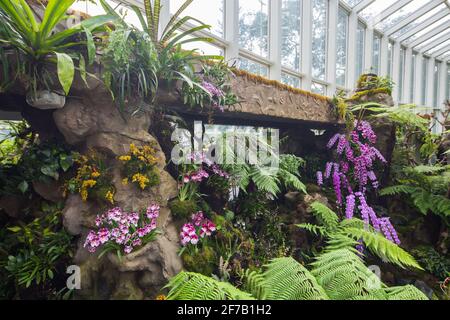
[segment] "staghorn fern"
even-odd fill
[[[312,212],[321,225],[305,224],[299,224],[298,227],[319,235],[327,237],[328,241],[328,246],[330,250],[354,248],[357,243],[356,241],[362,241],[371,252],[384,260],[403,268],[407,267],[411,267],[423,270],[414,258],[402,248],[388,240],[378,232],[374,230],[372,226],[365,226],[364,222],[357,218],[349,219],[338,222],[338,217],[331,209],[319,202],[314,202],[311,206]]]

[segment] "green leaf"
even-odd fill
[[[55,52],[55,53],[57,57],[57,71],[59,80],[62,87],[66,95],[68,94],[74,78],[74,64],[72,59],[69,55],[62,53]]]
[[[87,77],[86,68],[84,56],[80,54],[79,59],[79,67],[80,77],[81,77],[83,81],[86,85],[88,88]]]
[[[56,165],[52,164],[52,165],[43,166],[41,169],[41,172],[45,175],[53,178],[56,180],[60,179],[59,178],[58,169]]]
[[[29,186],[27,182],[28,181],[23,180],[25,181],[23,181],[18,185],[18,189],[23,193],[24,193],[28,190]]]
[[[9,227],[8,230],[12,232],[16,233],[22,230],[22,228],[18,226],[14,226],[16,227]]]
[[[65,172],[70,169],[70,168],[73,164],[74,161],[73,160],[72,156],[63,154],[64,155],[60,155],[60,162],[59,160],[60,165],[64,172]]]
[[[83,28],[83,29],[85,33],[87,41],[88,62],[89,66],[90,65],[94,62],[96,53],[96,48],[92,34],[88,28],[84,27]]]

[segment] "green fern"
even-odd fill
[[[337,228],[339,223],[339,218],[336,214],[335,212],[334,212],[325,205],[319,202],[314,202],[310,206],[314,215],[319,222],[320,223],[330,232],[331,232]]]
[[[450,216],[450,200],[447,195],[450,185],[450,166],[443,166],[439,165],[431,166],[421,165],[414,167],[407,167],[402,170],[401,177],[397,179],[400,184],[388,187],[380,191],[380,195],[387,196],[408,195],[413,205],[424,215],[431,212],[446,219]]]
[[[304,161],[300,158],[290,155],[283,155],[279,157],[280,168],[264,167],[244,164],[224,166],[224,169],[231,173],[232,175],[238,183],[239,187],[245,192],[252,181],[258,190],[263,191],[275,197],[281,193],[283,187],[286,189],[291,189],[307,193],[305,184],[300,179],[298,168]],[[232,154],[233,150],[228,150],[225,152]]]
[[[264,271],[246,271],[244,277],[245,283],[244,288],[248,293],[238,289],[229,284],[199,274],[183,272],[171,279],[166,287],[170,289],[168,300],[238,300],[247,300],[255,298],[261,300],[325,300],[329,299],[340,300],[426,300],[426,298],[419,290],[412,286],[398,287],[389,288],[381,282],[379,278],[363,264],[362,260],[356,253],[354,249],[332,249],[329,245],[312,265],[311,272],[291,257],[275,259],[265,266]]]
[[[404,268],[405,267],[413,267],[418,269],[423,270],[414,258],[400,247],[387,239],[379,233],[369,231],[362,229],[346,227],[340,233],[356,240],[362,240],[367,248],[374,254],[386,261]]]
[[[292,258],[280,258],[272,260],[266,267],[266,271],[261,275],[265,279],[263,284],[266,288],[265,292],[266,294],[264,298],[271,300],[325,300],[329,298],[323,289],[317,282],[317,281],[308,270]]]
[[[328,240],[328,248],[332,250],[347,249],[354,248],[358,241],[362,241],[371,252],[384,260],[403,268],[407,267],[411,267],[423,270],[414,258],[400,247],[392,242],[388,240],[371,226],[366,226],[362,220],[356,218],[350,219],[346,219],[340,222],[338,217],[333,211],[323,204],[315,201],[310,207],[313,213],[320,225],[306,224],[297,225],[298,227],[311,232],[317,235],[326,236]]]
[[[315,276],[318,282],[325,290],[332,299],[337,300],[345,300],[350,299],[355,296],[364,296],[369,294],[372,289],[380,287],[381,283],[377,276],[366,267],[358,256],[351,249],[340,249],[338,250],[332,250],[320,255],[312,265],[313,269],[311,273]]]
[[[255,299],[251,295],[236,288],[229,283],[221,282],[209,277],[200,274],[188,272],[181,272],[170,280],[165,288],[170,288],[170,291],[167,297],[170,300],[251,300]]]

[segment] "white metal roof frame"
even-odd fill
[[[428,52],[441,45],[450,38],[450,16],[450,5],[449,0],[430,0],[416,9],[410,6],[416,0],[399,0],[384,8],[370,19],[365,19],[360,13],[378,0],[361,0],[352,7],[343,0],[328,0],[328,21],[329,33],[336,29],[330,28],[336,23],[339,7],[345,8],[349,15],[347,38],[348,36],[346,84],[343,89],[351,90],[356,82],[356,45],[357,26],[359,22],[363,23],[366,27],[365,31],[364,62],[365,69],[372,65],[373,53],[373,38],[376,33],[381,39],[379,75],[388,75],[388,51],[389,43],[393,43],[392,65],[391,72],[394,83],[399,83],[400,65],[402,60],[404,67],[404,78],[409,80],[413,71],[417,75],[422,75],[423,60],[428,62],[426,80],[421,76],[416,76],[414,81],[403,81],[403,90],[394,87],[393,96],[396,102],[413,102],[422,106],[422,90],[418,90],[421,81],[427,81],[425,105],[432,106],[434,93],[433,83],[435,62],[442,62],[440,72],[439,79],[446,79],[447,71],[447,64],[450,58],[450,46],[446,45],[434,52]],[[281,65],[281,22],[281,0],[267,0],[270,7],[270,19],[269,38],[270,47],[268,57],[260,57],[239,47],[239,32],[238,28],[239,14],[239,0],[224,0],[225,4],[224,13],[224,39],[210,33],[209,35],[218,40],[218,45],[226,48],[225,55],[227,59],[232,59],[242,56],[250,58],[269,67],[269,77],[275,80],[280,80],[282,72],[302,78],[301,87],[306,90],[310,90],[312,82],[327,85],[327,94],[332,95],[340,87],[336,85],[336,57],[332,54],[327,54],[325,79],[317,79],[312,77],[311,72],[312,54],[311,50],[312,0],[303,0],[300,14],[302,15],[301,48],[302,53],[301,62],[301,67],[299,71],[292,70]],[[379,27],[384,21],[395,14],[399,15],[400,10],[409,5],[409,12],[394,24],[383,30]],[[336,46],[336,37],[327,36],[327,52],[335,52]],[[163,21],[170,16],[170,0],[163,0]],[[114,0],[114,1],[142,6],[143,0]],[[446,86],[441,84],[439,92],[439,101],[444,101],[446,94]],[[433,26],[433,28],[424,34],[417,35],[420,31]],[[410,101],[410,90],[414,90],[414,101]],[[442,10],[435,9],[444,4],[446,8]],[[416,61],[413,67],[413,55]],[[405,56],[401,57],[402,51]]]

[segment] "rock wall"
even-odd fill
[[[81,236],[73,262],[81,267],[81,291],[77,292],[78,298],[121,299],[138,299],[154,297],[170,278],[182,270],[182,264],[178,254],[178,234],[167,205],[169,200],[177,196],[177,183],[165,170],[166,160],[160,146],[154,137],[148,133],[151,125],[151,114],[145,113],[131,117],[121,115],[112,100],[110,94],[100,81],[91,80],[88,88],[80,81],[76,81],[64,107],[53,113],[54,122],[68,144],[75,146],[82,152],[92,148],[106,154],[113,170],[113,184],[116,190],[115,205],[127,210],[138,211],[145,209],[152,201],[162,205],[157,227],[163,232],[155,242],[150,243],[140,250],[126,256],[119,260],[113,253],[100,259],[89,253],[82,247],[89,228],[93,228],[95,216],[105,210],[94,203],[82,201],[79,195],[69,195],[63,213],[65,226],[71,234]],[[158,167],[160,175],[160,184],[147,191],[142,191],[132,184],[123,186],[117,156],[128,153],[131,142],[137,146],[153,143],[157,146]]]
[[[263,78],[248,74],[239,71],[235,78],[232,79],[231,84],[233,91],[237,96],[241,103],[234,105],[227,110],[233,112],[238,112],[282,118],[286,118],[290,120],[298,120],[331,123],[337,123],[338,119],[337,114],[329,99],[323,96],[285,86],[275,81],[270,81]]]

